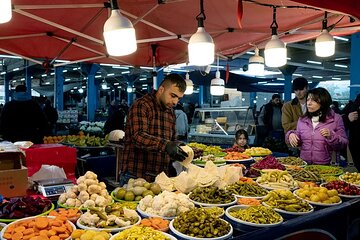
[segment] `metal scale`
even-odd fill
[[[44,196],[47,197],[57,197],[64,193],[70,188],[74,185],[72,181],[68,179],[64,178],[55,178],[53,179],[39,180],[35,182],[35,186],[36,190]]]

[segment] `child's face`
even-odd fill
[[[246,139],[244,134],[240,135],[240,136],[236,141],[237,145],[241,146],[239,147],[244,147],[247,143],[247,139]]]

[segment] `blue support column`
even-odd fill
[[[63,111],[64,109],[64,90],[63,92],[64,78],[63,71],[64,67],[56,67],[55,70],[55,85],[54,83],[55,91],[55,97],[54,101],[55,103],[54,105],[58,111]]]
[[[359,32],[354,34],[351,37],[351,61],[350,70],[351,68],[350,77],[350,99],[354,100],[356,97],[360,92],[360,68],[359,70],[360,62],[360,54],[359,56],[360,48],[360,34]]]
[[[4,95],[5,95],[4,97],[5,103],[9,102],[10,90],[10,74],[8,73],[6,73],[4,77]]]
[[[204,87],[203,85],[199,85],[199,100],[198,100],[200,108],[204,103]]]
[[[157,75],[153,77],[153,86],[154,90],[157,90],[159,87],[164,78],[164,76],[163,67],[162,69],[158,70],[156,74]]]
[[[254,100],[256,100],[257,93],[255,92],[250,92],[250,107],[254,107],[255,103],[254,104]]]
[[[289,101],[291,100],[292,88],[292,74],[287,74],[285,75],[284,76],[285,80],[284,89],[284,101],[287,102],[285,101]]]
[[[25,83],[26,81],[25,86],[26,84],[27,90],[26,95],[31,97],[32,80],[31,78],[32,74],[30,69],[29,66],[29,62],[28,60],[24,60],[25,70]]]
[[[88,74],[87,93],[87,120],[90,121],[94,121],[95,119],[95,112],[97,105],[98,92],[96,88],[95,80],[95,76],[100,67],[98,64],[91,64],[89,68],[88,69]]]

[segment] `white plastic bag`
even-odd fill
[[[64,169],[57,166],[51,165],[42,165],[38,172],[37,172],[30,177],[30,180],[33,181],[44,180],[58,178],[66,178],[66,173],[65,175]]]

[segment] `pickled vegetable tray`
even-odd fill
[[[53,203],[51,203],[51,208],[49,210],[38,215],[35,216],[45,216],[49,214],[52,210],[54,210],[55,207]],[[20,219],[0,219],[0,222],[6,223],[10,223],[15,221]]]
[[[306,168],[304,169],[309,170],[316,173],[320,175],[327,176],[338,176],[342,174],[343,174],[343,169],[340,167],[336,166],[318,165],[308,165],[304,167]]]

